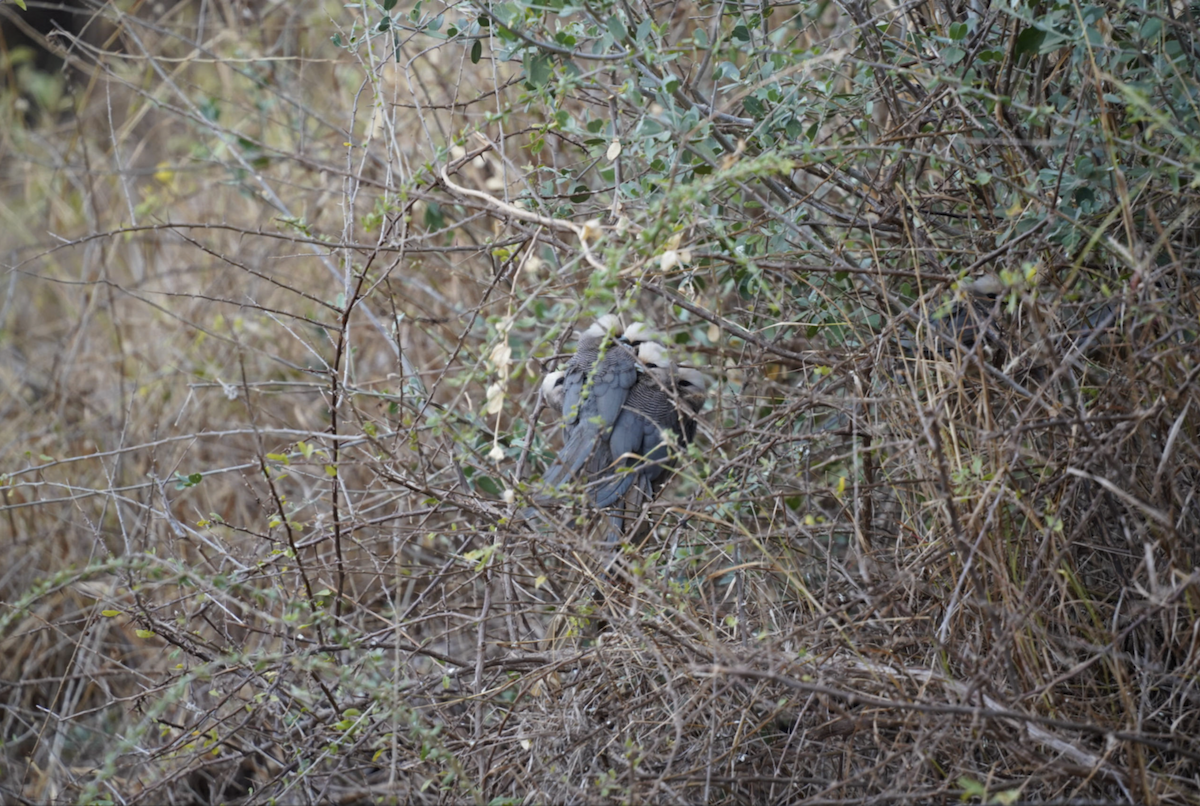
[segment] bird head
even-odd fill
[[[704,403],[709,379],[699,371],[689,367],[680,367],[675,371],[676,389],[681,400],[694,412],[698,412]]]
[[[648,370],[664,381],[668,378],[673,366],[666,348],[654,341],[642,341],[638,347],[637,356],[640,363]]]
[[[963,283],[963,287],[971,296],[993,299],[1005,293],[1007,288],[1001,279],[995,274],[990,273]]]
[[[547,405],[556,411],[561,412],[563,407],[565,390],[565,371],[556,371],[547,374],[541,385],[543,397]]]
[[[625,329],[620,339],[634,349],[637,350],[644,344],[660,340],[660,334],[656,333],[650,326],[640,322],[636,322]]]
[[[601,316],[591,325],[584,332],[584,337],[598,338],[602,338],[614,333],[618,333],[621,329],[620,323],[618,317],[613,314],[606,314]]]

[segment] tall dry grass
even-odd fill
[[[385,32],[377,5],[223,3],[97,11],[109,27],[69,43],[67,77],[7,79],[0,101],[19,121],[0,134],[2,190],[0,652],[0,794],[19,803],[795,802],[1200,803],[1197,440],[1194,150],[1188,109],[1108,108],[1120,77],[1053,52],[1018,50],[1023,25],[1000,9],[983,9],[969,58],[994,52],[995,95],[972,95],[944,49],[969,8],[783,5],[744,34],[708,4],[621,6],[679,52],[673,70],[724,113],[652,140],[658,115],[621,62],[545,76],[474,6],[396,7]],[[558,444],[537,392],[540,375],[572,349],[572,328],[609,309],[662,327],[682,360],[708,369],[716,385],[668,492],[641,513],[616,564],[595,538],[599,513],[568,507],[532,524],[512,517]],[[814,129],[774,142],[748,101],[768,80],[722,91],[695,33],[704,28],[788,54]],[[1164,7],[1132,22],[1115,3],[1099,8],[1117,34],[1162,17],[1161,51],[1196,34],[1190,17]],[[1070,216],[1047,197],[1055,168],[1079,181]],[[1040,111],[1057,93],[1097,117]],[[991,298],[971,294],[971,279],[996,279]],[[676,161],[654,167],[662,143],[677,144]],[[556,18],[525,16],[530,40]],[[69,111],[47,103],[69,86]]]

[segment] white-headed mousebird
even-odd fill
[[[652,499],[669,477],[672,464],[670,440],[682,449],[694,438],[696,429],[695,416],[703,405],[706,385],[706,378],[696,369],[675,367],[670,361],[664,348],[653,342],[647,342],[639,348],[639,359],[647,370],[630,391],[623,408],[612,428],[607,448],[614,461],[602,474],[608,477],[593,488],[592,499],[597,506],[608,507],[618,502],[635,483],[647,500]]]
[[[586,467],[589,473],[609,464],[612,458],[606,453],[608,433],[621,411],[629,392],[638,380],[640,369],[634,352],[616,337],[615,331],[619,326],[615,316],[607,315],[602,317],[582,334],[576,353],[564,370],[562,403],[564,435],[564,445],[557,458],[543,476],[543,483],[551,488],[579,477]]]
[[[619,542],[624,530],[624,517],[616,512],[638,500],[651,500],[670,477],[675,450],[686,446],[696,435],[695,415],[703,405],[706,379],[698,370],[676,367],[653,331],[646,324],[633,324],[614,340],[616,317],[603,317],[582,334],[577,352],[563,371],[548,374],[541,385],[547,406],[562,411],[565,445],[542,479],[543,490],[577,481],[587,489],[592,504],[609,509],[606,543]],[[545,493],[533,496],[538,506],[554,502],[554,495]],[[534,517],[537,507],[527,507],[521,517]]]

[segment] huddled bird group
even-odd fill
[[[696,435],[696,417],[705,400],[706,377],[694,368],[678,366],[648,327],[638,322],[622,330],[617,316],[604,315],[582,333],[575,353],[563,369],[546,375],[541,388],[547,405],[562,415],[563,447],[542,478],[543,492],[533,498],[540,506],[554,501],[552,490],[580,484],[586,490],[589,500],[596,507],[613,509],[652,500],[670,477],[675,452],[685,447]],[[609,540],[619,539],[619,528],[609,531]],[[614,527],[619,519],[610,514]]]

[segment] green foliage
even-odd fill
[[[72,73],[40,73],[28,48],[8,50],[2,72],[5,295],[0,301],[0,404],[8,464],[0,468],[0,602],[4,755],[0,781],[24,798],[287,802],[365,792],[398,801],[511,802],[1065,800],[1192,803],[1200,719],[1185,684],[1196,678],[1197,300],[1200,62],[1190,10],[1157,0],[1128,3],[788,4],[365,1],[348,5],[270,4],[230,23],[180,9],[154,22],[105,6],[120,40],[76,43]],[[676,358],[714,376],[697,441],[678,453],[675,478],[614,547],[582,490],[541,524],[521,517],[560,441],[549,413],[534,417],[540,379],[573,350],[572,330],[609,311],[662,328]]]

